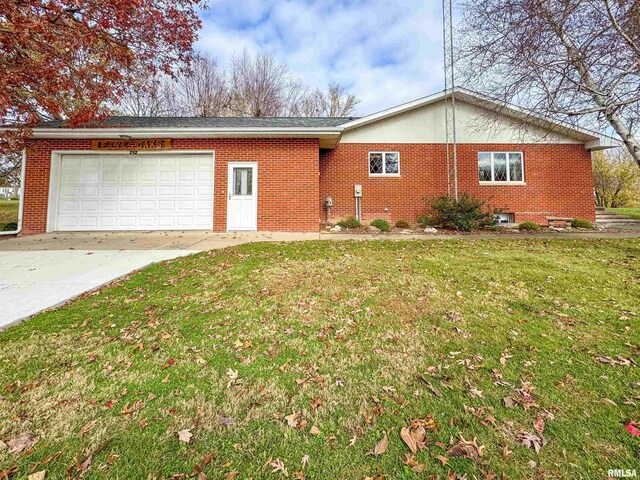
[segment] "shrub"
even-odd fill
[[[573,228],[578,228],[589,229],[593,228],[592,222],[589,221],[585,219],[577,218],[572,221],[572,224],[571,224]]]
[[[526,221],[519,224],[518,229],[522,231],[529,231],[536,232],[540,230],[540,226],[536,223],[531,221]]]
[[[417,216],[416,222],[419,227],[423,229],[431,226],[431,219],[426,215],[422,215],[418,217]]]
[[[427,201],[430,205],[432,216],[427,218],[429,225],[438,225],[454,229],[460,231],[471,231],[486,226],[495,224],[494,214],[484,201],[465,193],[456,201],[453,197],[447,196],[441,196]]]
[[[402,220],[398,220],[395,225],[397,228],[406,229],[410,228],[410,225],[408,221],[406,220],[400,219]]]
[[[353,216],[351,216],[344,219],[337,223],[340,227],[347,228],[357,228],[361,226],[361,225],[360,221]]]
[[[384,232],[388,232],[390,229],[390,223],[387,221],[383,219],[374,219],[374,220],[370,222],[370,226],[377,227],[380,231]]]

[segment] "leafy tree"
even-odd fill
[[[471,87],[506,102],[518,103],[532,110],[574,123],[589,124],[599,123],[613,129],[622,140],[635,162],[640,165],[640,0],[461,0],[463,11],[460,36],[460,72],[465,83]]]
[[[596,201],[599,206],[614,208],[633,206],[640,201],[640,172],[636,167],[633,160],[624,152],[616,151],[612,153],[596,152],[593,156],[594,185],[596,196]]]
[[[196,9],[204,0],[0,0],[0,118],[5,121],[18,122],[24,126],[17,138],[3,134],[4,147],[28,133],[28,127],[46,118],[67,119],[72,126],[108,113],[107,104],[116,102],[125,89],[143,74],[149,78],[160,72],[171,75],[187,67],[192,59],[192,48],[200,22]]]

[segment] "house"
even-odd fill
[[[326,198],[332,198],[331,221],[356,214],[355,186],[362,186],[358,209],[363,221],[381,217],[394,221],[402,218],[412,222],[425,211],[425,198],[443,195],[455,187],[452,157],[447,167],[445,119],[445,102],[452,92],[443,92],[361,118],[154,118],[110,117],[98,123],[73,129],[60,122],[46,122],[34,129],[26,153],[23,235],[59,231],[129,230],[316,231],[327,216]],[[609,148],[597,134],[528,114],[514,106],[505,106],[468,90],[455,90],[457,122],[457,184],[459,192],[468,192],[503,210],[503,221],[545,221],[546,215],[595,219],[591,157],[592,150]]]
[[[14,188],[12,187],[0,187],[0,198],[11,198],[15,196],[14,193]]]

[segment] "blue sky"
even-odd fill
[[[234,53],[240,53],[245,49],[250,53],[267,52],[290,67],[291,73],[310,86],[323,88],[331,81],[340,82],[359,98],[358,114],[367,114],[441,90],[443,86],[442,73],[441,0],[211,0],[209,9],[202,13],[203,25],[196,49],[214,54],[222,64]]]

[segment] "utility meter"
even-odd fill
[[[362,196],[362,185],[355,185],[354,190],[354,196],[357,198],[361,198]]]

